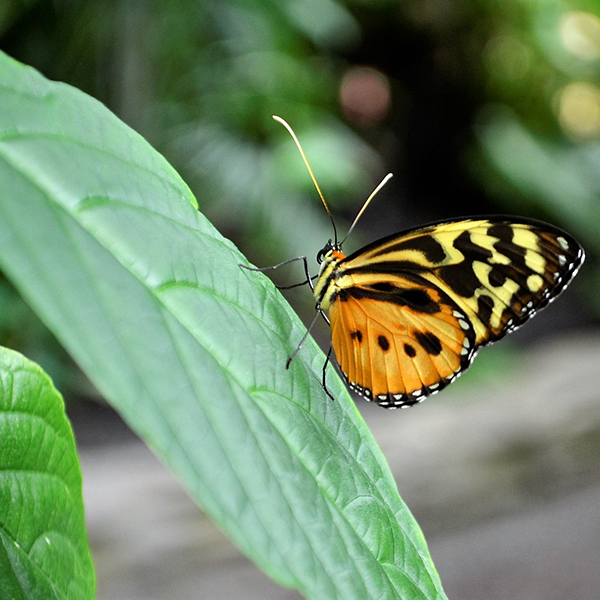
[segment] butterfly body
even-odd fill
[[[353,390],[387,408],[408,407],[441,390],[467,369],[481,346],[496,341],[522,324],[561,292],[576,273],[584,259],[583,249],[571,235],[543,222],[505,217],[482,217],[436,223],[390,236],[375,242],[348,256],[342,252],[341,244],[329,241],[317,257],[321,269],[314,291],[317,308],[329,315],[334,354],[346,381]]]

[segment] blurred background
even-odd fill
[[[567,229],[583,244],[589,256],[580,274],[561,299],[500,345],[483,351],[468,375],[423,406],[396,414],[358,402],[393,469],[401,494],[422,526],[450,599],[596,598],[600,582],[600,234],[600,2],[593,0],[551,2],[536,0],[100,0],[5,0],[0,6],[0,49],[53,79],[64,81],[97,98],[142,135],[173,164],[197,196],[201,211],[257,265],[269,265],[300,254],[313,258],[331,235],[331,226],[290,137],[270,115],[284,116],[297,132],[342,233],[378,181],[390,170],[395,176],[365,214],[345,248],[349,252],[378,237],[436,219],[488,213],[507,213],[544,219]],[[66,397],[82,456],[90,537],[98,570],[99,600],[150,598],[299,598],[279,588],[257,570],[193,507],[177,484],[109,408],[11,286],[0,276],[0,342],[41,363]],[[307,323],[314,305],[307,288],[286,295]],[[274,274],[279,284],[295,283],[303,278],[299,266]],[[323,325],[314,335],[326,346],[328,333]]]

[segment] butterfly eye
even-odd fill
[[[329,240],[325,246],[325,247],[320,250],[317,255],[316,259],[318,264],[321,265],[325,257],[333,248],[333,244],[331,240]]]

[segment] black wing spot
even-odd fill
[[[488,232],[487,230],[488,235],[495,237],[504,242],[511,243],[513,239],[514,234],[513,229],[508,223],[496,223],[489,227]]]
[[[426,291],[418,289],[407,289],[399,292],[399,297],[404,304],[414,310],[417,311],[429,314],[433,314],[440,311],[440,307],[438,303],[434,301]]]
[[[434,264],[443,262],[447,256],[443,246],[432,235],[420,235],[407,240],[400,240],[396,243],[385,247],[374,255],[379,255],[398,251],[415,250],[423,254],[430,263]]]
[[[495,243],[494,244],[494,249],[509,259],[511,267],[520,270],[527,271],[531,270],[527,266],[525,260],[527,249],[512,242],[508,242],[502,239]]]
[[[488,295],[483,294],[478,298],[477,303],[478,308],[477,311],[477,315],[482,322],[488,326],[490,326],[492,313],[494,306],[494,300]]]
[[[435,314],[440,312],[440,306],[438,302],[434,301],[427,291],[419,289],[411,289],[401,288],[386,282],[378,282],[367,287],[353,286],[347,288],[341,289],[336,297],[343,301],[351,297],[358,300],[366,298],[392,303],[408,307],[417,312],[428,314]]]
[[[389,341],[385,336],[381,335],[377,337],[378,346],[385,352],[389,351],[390,346]]]
[[[502,287],[506,283],[507,277],[506,273],[501,266],[494,265],[490,271],[488,277],[489,282],[491,286],[496,287]]]
[[[378,282],[376,283],[372,284],[368,287],[370,287],[374,290],[382,292],[391,292],[397,288],[389,282]]]
[[[473,263],[477,261],[488,264],[493,255],[491,251],[474,243],[468,231],[464,231],[453,241],[453,247],[460,251],[464,258],[461,262],[439,268],[438,274],[441,279],[450,286],[455,293],[466,298],[473,297],[475,293],[482,285],[482,283],[474,272]]]
[[[416,330],[414,332],[415,337],[419,343],[429,355],[436,356],[440,354],[442,350],[442,346],[441,342],[438,337],[434,334],[430,332],[423,332]]]
[[[455,265],[444,266],[439,269],[438,274],[441,279],[452,288],[455,293],[463,297],[468,298],[473,297],[475,293],[481,286],[481,282],[476,275],[473,269],[472,262],[466,259]]]
[[[362,332],[359,330],[354,330],[356,331],[352,331],[350,334],[351,339],[356,339],[360,344],[362,341],[362,337],[363,339]]]
[[[415,348],[409,344],[405,343],[404,346],[404,351],[406,355],[412,358],[413,358],[417,355]]]
[[[453,246],[462,253],[466,260],[470,259],[467,257],[472,257],[477,260],[484,261],[484,259],[490,260],[494,254],[489,250],[474,243],[471,239],[470,233],[468,231],[464,231],[453,241]]]

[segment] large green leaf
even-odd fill
[[[329,386],[339,400],[331,403],[321,387],[322,354],[310,339],[287,372],[284,364],[305,329],[267,278],[239,267],[245,258],[198,213],[190,191],[161,156],[99,103],[66,85],[49,82],[32,70],[0,56],[0,266],[124,418],[181,479],[197,502],[266,573],[283,585],[297,588],[308,598],[328,599],[409,598],[445,598],[420,530],[399,497],[387,465],[338,378],[331,372]]]
[[[0,347],[0,599],[38,600],[43,599],[70,600],[90,600],[94,598],[94,573],[88,547],[84,522],[81,475],[72,432],[64,411],[64,403],[47,375],[36,365],[15,352]]]

